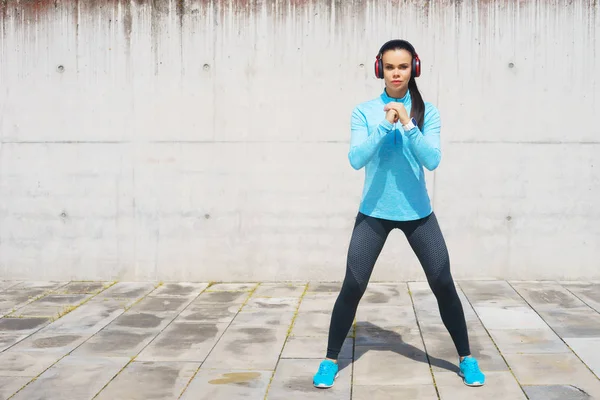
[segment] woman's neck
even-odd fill
[[[397,91],[392,90],[386,87],[385,90],[387,94],[390,98],[395,98],[399,99],[404,97],[408,91],[408,88],[407,88]]]

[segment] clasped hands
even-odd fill
[[[386,119],[391,123],[395,123],[399,121],[403,125],[407,124],[411,120],[403,104],[398,102],[391,102],[386,104],[383,111],[386,111]]]

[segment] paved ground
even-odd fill
[[[479,281],[458,282],[470,330],[472,348],[489,380],[484,388],[466,388],[457,375],[457,358],[451,339],[441,322],[435,299],[424,282],[371,283],[359,307],[355,324],[342,351],[342,372],[333,389],[313,389],[310,380],[325,352],[330,313],[339,288],[339,283],[182,283],[44,282],[0,282],[0,366],[0,399],[30,400],[137,399],[355,399],[508,399],[560,400],[600,398],[600,283],[583,283]]]

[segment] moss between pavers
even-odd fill
[[[290,336],[294,326],[299,310],[301,304],[304,297],[308,291],[309,283],[305,283],[305,288],[298,301],[298,303],[291,322],[286,333],[286,337],[285,339],[280,353],[275,367],[266,389],[264,400],[266,400],[276,372],[279,361],[281,359],[281,355]]]

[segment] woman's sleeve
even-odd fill
[[[415,156],[425,168],[431,171],[437,168],[441,160],[441,148],[440,141],[441,121],[438,109],[431,104],[427,104],[424,117],[423,131],[416,127],[405,133],[408,138],[413,152]]]
[[[367,121],[365,116],[357,107],[352,111],[351,122],[351,130],[350,149],[348,155],[349,160],[352,167],[357,170],[365,166],[371,159],[380,146],[387,133],[392,132],[393,126],[385,117],[373,132],[369,136]]]

